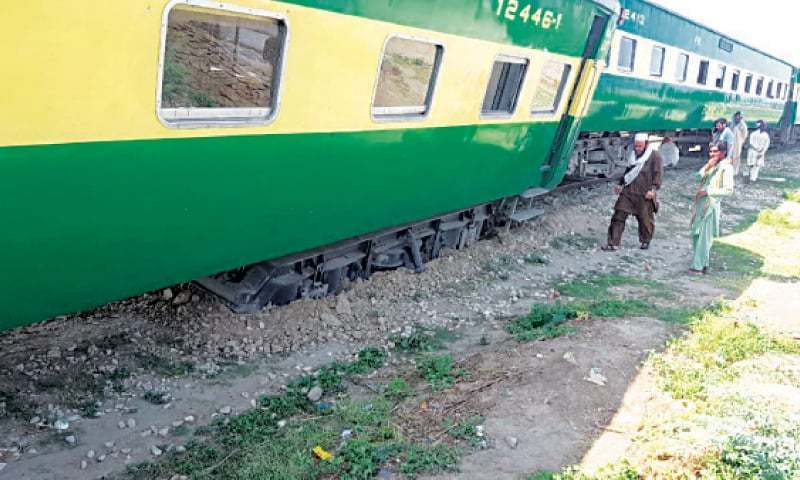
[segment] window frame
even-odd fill
[[[282,101],[283,83],[291,30],[287,16],[281,13],[256,8],[252,8],[206,0],[171,0],[164,8],[161,24],[156,96],[156,113],[159,120],[165,127],[175,129],[221,127],[266,126],[274,122],[278,115]],[[265,108],[196,108],[192,107],[168,109],[162,107],[163,84],[166,53],[166,42],[169,25],[169,15],[176,6],[191,7],[212,12],[232,13],[252,17],[260,17],[277,21],[283,27],[283,38],[279,61],[273,74],[273,92],[272,106]],[[186,116],[178,115],[182,110]],[[167,112],[175,112],[168,116]]]
[[[726,64],[718,63],[717,66],[717,77],[715,78],[714,87],[721,90],[725,90],[725,81],[727,77],[727,73],[728,67]]]
[[[734,92],[739,92],[739,88],[741,84],[741,69],[733,69],[731,77],[730,90]]]
[[[764,76],[760,76],[757,80],[756,82],[755,95],[760,97],[763,96],[764,92],[765,78]]]
[[[480,119],[511,118],[517,114],[521,98],[530,69],[531,63],[531,59],[525,56],[501,53],[495,56],[491,64],[491,69],[489,72],[489,76],[480,105]],[[519,86],[514,103],[514,107],[511,112],[505,111],[484,111],[483,106],[486,100],[486,95],[490,86],[492,73],[497,62],[518,64],[525,66],[522,76],[520,80]]]
[[[667,56],[667,51],[666,47],[659,45],[653,45],[651,52],[650,62],[649,69],[649,76],[656,78],[661,78],[664,76],[664,72]],[[653,70],[653,63],[654,55],[657,50],[660,50],[662,54],[658,72],[656,74]]]
[[[378,122],[421,121],[427,118],[432,110],[438,86],[438,82],[445,56],[446,48],[443,41],[434,39],[399,33],[392,33],[385,39],[381,51],[374,83],[372,98],[370,104],[370,115],[373,121]],[[393,107],[375,107],[375,102],[377,98],[383,64],[386,57],[386,48],[393,39],[400,39],[428,44],[436,47],[436,57],[425,102],[424,110],[419,112],[419,106]]]
[[[710,60],[701,59],[698,65],[698,74],[696,80],[696,84],[699,85],[708,86],[709,71],[711,64]],[[701,81],[701,76],[703,77],[703,81]],[[703,68],[705,65],[705,71]]]
[[[678,54],[675,74],[675,78],[677,82],[682,83],[686,83],[688,79],[688,76],[691,58],[689,54],[682,52]],[[677,67],[680,66],[680,62],[682,58],[686,58],[686,62],[682,71],[678,70]]]
[[[766,90],[766,97],[769,99],[773,99],[775,98],[774,91],[774,86],[775,82],[773,79],[769,79]]]
[[[572,82],[573,71],[576,68],[570,63],[565,62],[553,59],[545,60],[545,63],[542,68],[549,62],[557,63],[565,67],[559,84],[559,88],[553,102],[554,106],[552,109],[544,110],[539,110],[533,109],[531,104],[530,113],[532,117],[546,117],[555,115],[559,112],[563,103],[565,96],[565,94]],[[537,91],[541,82],[541,73],[540,71],[539,82],[534,86]]]
[[[636,68],[636,63],[638,44],[639,43],[637,39],[623,35],[620,39],[617,55],[617,70],[621,72],[630,73],[634,72]],[[631,67],[625,67],[620,64],[621,57],[622,53],[622,44],[627,40],[631,41],[633,46],[632,50],[632,54],[630,62]]]
[[[745,75],[744,92],[745,94],[749,94],[751,93],[753,89],[752,90],[754,75],[755,74],[749,73]]]

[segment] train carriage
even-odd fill
[[[776,126],[780,123],[793,81],[794,69],[792,65],[652,3],[642,0],[621,0],[622,13],[602,75],[588,113],[582,124],[582,135],[570,165],[569,173],[576,176],[611,175],[622,160],[624,147],[630,143],[629,132],[642,131],[673,137],[684,152],[689,148],[708,141],[710,128],[718,117],[731,118],[736,111],[742,111],[751,128],[758,118]]]
[[[441,0],[131,0],[123,2],[34,0],[7,4],[2,18],[0,132],[0,330],[247,265],[251,267],[207,278],[205,285],[235,303],[256,304],[335,292],[342,278],[436,256],[440,247],[461,247],[499,216],[522,219],[517,204],[560,183],[597,79],[595,60],[603,56],[619,10],[616,0],[507,0],[460,2]]]

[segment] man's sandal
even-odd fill
[[[602,251],[611,252],[618,251],[619,249],[619,247],[618,246],[610,245],[604,245],[606,246],[602,246],[601,249]]]

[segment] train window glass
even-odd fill
[[[709,65],[710,65],[709,61],[700,61],[697,83],[703,85],[707,84]]]
[[[764,77],[760,77],[757,82],[755,94],[758,96],[761,96],[763,92],[764,82],[765,81]]]
[[[620,44],[618,63],[618,68],[622,71],[632,72],[634,70],[637,42],[636,40],[626,37],[622,37]]]
[[[767,91],[767,97],[770,98],[774,98],[774,89],[773,91],[774,85],[774,81],[772,80],[770,80],[768,84]]]
[[[738,91],[740,82],[741,73],[739,70],[735,70],[732,75],[731,82],[731,90],[734,91]]]
[[[286,38],[286,24],[279,19],[258,14],[213,9],[187,5],[177,5],[169,11],[165,30],[159,100],[159,116],[167,123],[211,124],[237,122],[262,122],[271,118],[276,108],[281,67]]]
[[[723,65],[718,65],[718,70],[717,77],[715,82],[715,86],[720,89],[724,88],[724,84],[726,73],[727,67]]]
[[[509,115],[513,114],[516,109],[517,104],[529,63],[527,59],[512,57],[500,56],[494,63],[486,93],[483,102],[482,113],[490,115],[494,114]]]
[[[443,47],[432,43],[392,36],[387,42],[384,49],[378,80],[373,101],[372,112],[376,117],[387,116],[422,116],[429,110],[433,95],[437,75],[443,52]]]
[[[572,67],[570,65],[554,61],[549,61],[544,65],[534,97],[532,108],[532,113],[537,114],[551,114],[557,111],[563,97],[569,78]]]
[[[650,76],[661,77],[663,74],[664,65],[665,59],[665,48],[657,46],[654,46],[652,50],[650,68]]]
[[[679,54],[676,67],[676,79],[680,82],[685,82],[688,76],[689,56],[688,54]]]
[[[744,89],[745,93],[750,93],[752,89],[752,85],[753,75],[751,74],[747,74],[745,80]]]
[[[777,85],[777,87],[776,98],[781,99],[782,97],[782,90],[783,86],[781,82],[780,81]]]

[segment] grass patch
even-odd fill
[[[462,368],[457,368],[451,355],[447,354],[445,355],[424,357],[419,360],[417,365],[417,369],[423,379],[435,390],[442,390],[452,387],[457,379],[466,376],[466,371]]]
[[[171,397],[168,393],[164,392],[160,392],[152,390],[147,390],[143,395],[143,399],[148,402],[154,405],[164,405],[170,402]]]
[[[456,335],[444,328],[433,328],[419,327],[409,334],[392,335],[389,340],[394,343],[396,349],[408,353],[419,353],[436,351],[441,349],[444,343],[455,339]]]
[[[785,191],[784,192],[784,198],[789,201],[793,202],[800,203],[800,190],[787,190]]]
[[[760,213],[758,217],[758,223],[762,225],[769,226],[779,231],[787,231],[800,229],[800,221],[793,220],[792,216],[788,213],[782,212],[772,209],[768,210],[765,210]]]
[[[586,318],[587,312],[572,304],[557,303],[552,305],[546,304],[535,304],[527,316],[517,319],[507,326],[507,330],[518,342],[528,342],[554,338],[577,331],[574,327],[564,325],[567,321],[580,318]]]
[[[383,394],[387,399],[397,402],[404,400],[412,395],[412,390],[408,383],[402,378],[397,377],[393,379],[384,387]]]
[[[760,275],[765,262],[761,256],[746,249],[723,242],[717,240],[712,249],[712,271],[711,280],[715,285],[737,292],[742,291],[750,285],[754,279]]]
[[[196,429],[184,454],[167,454],[156,462],[131,465],[122,477],[131,480],[142,480],[183,475],[196,479],[296,479],[331,478],[350,480],[373,478],[382,466],[392,467],[412,479],[421,474],[433,474],[456,470],[462,451],[443,444],[431,447],[409,443],[398,437],[393,427],[392,414],[396,401],[410,394],[410,388],[403,379],[395,379],[387,386],[385,394],[356,400],[341,399],[331,408],[319,413],[305,395],[310,386],[319,385],[346,391],[341,380],[343,375],[368,373],[382,366],[384,358],[382,350],[370,348],[361,351],[354,362],[348,364],[334,363],[290,383],[283,394],[260,397],[256,408],[233,417],[220,417],[209,426]],[[437,361],[432,369],[437,374],[457,374],[450,358],[448,371],[443,370],[445,362]],[[317,446],[331,453],[333,458],[325,460],[318,458],[313,451]]]
[[[658,289],[659,293],[666,292],[666,287],[662,284],[655,281],[626,276],[611,274],[580,278],[570,282],[561,283],[555,286],[562,295],[581,300],[595,300],[608,297],[609,290],[614,287],[628,286],[637,287],[644,287],[652,289]]]
[[[484,441],[483,435],[479,434],[478,426],[482,425],[484,418],[480,416],[473,416],[457,423],[452,418],[446,418],[444,422],[445,430],[451,438],[468,443],[470,446],[475,447],[481,445]]]
[[[729,316],[730,308],[724,305],[717,305],[698,315],[698,319],[691,328],[691,335],[683,339],[673,341],[666,352],[654,356],[652,361],[660,377],[662,389],[677,399],[694,400],[706,400],[709,387],[722,382],[735,380],[737,374],[735,369],[729,368],[735,363],[769,353],[800,354],[800,344],[791,341],[770,336],[762,332],[755,326]]]

